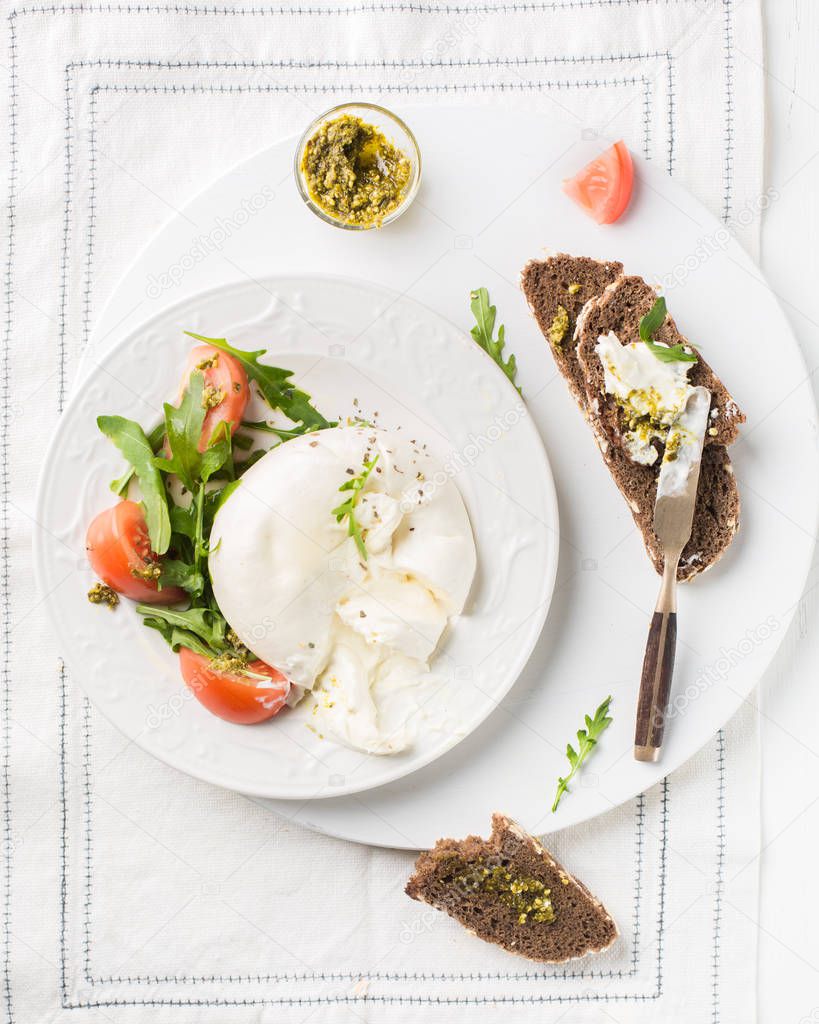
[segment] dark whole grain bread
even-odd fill
[[[657,292],[639,276],[622,276],[586,305],[577,321],[575,338],[577,359],[583,371],[588,402],[597,413],[595,419],[609,441],[614,444],[620,444],[623,415],[614,397],[605,392],[604,370],[596,351],[598,338],[613,331],[622,345],[639,340],[639,325],[641,318],[649,312],[657,299]],[[668,314],[664,323],[653,335],[653,340],[671,346],[682,343],[698,357],[687,375],[690,385],[706,387],[712,393],[711,416],[705,443],[728,445],[736,439],[739,427],[746,419],[730,394],[696,348],[679,331],[672,317]]]
[[[679,582],[689,580],[718,561],[732,541],[739,527],[740,503],[731,461],[725,446],[713,444],[704,448],[698,485],[698,494],[691,536],[682,553],[677,574]],[[636,524],[642,535],[647,552],[657,572],[662,575],[664,563],[661,547],[653,528],[653,511],[656,498],[658,468],[633,463],[622,447],[610,446],[603,454],[613,479],[628,503]]]
[[[618,936],[618,929],[607,911],[582,883],[569,874],[536,840],[505,815],[494,814],[490,839],[472,836],[460,841],[441,838],[432,850],[421,854],[405,891],[412,898],[428,904],[448,914],[480,938],[526,958],[544,963],[560,963],[608,948]]]
[[[656,571],[662,574],[663,560],[659,544],[653,530],[653,513],[659,465],[646,466],[633,462],[619,444],[612,441],[590,399],[586,371],[580,361],[574,344],[563,343],[558,351],[550,340],[549,347],[583,415],[592,427],[595,438],[612,477],[628,505]],[[725,553],[739,527],[740,503],[732,466],[725,446],[713,439],[704,451],[691,537],[682,554],[677,575],[680,581],[688,580],[711,566]],[[532,312],[548,341],[548,331],[565,281],[576,281],[582,284],[576,296],[587,295],[590,302],[598,297],[588,293],[602,281],[602,294],[620,280],[622,268],[618,263],[599,263],[588,258],[559,254],[542,261],[531,261],[522,271],[522,287]],[[571,332],[578,332],[577,321],[583,311],[579,330],[585,330],[586,312],[573,307],[570,319]],[[734,429],[743,418],[738,408],[734,419]],[[596,264],[598,269],[594,274],[588,264]]]
[[[602,262],[589,258],[559,254],[543,261],[531,261],[522,271],[522,286],[532,311],[545,338],[549,341],[556,364],[566,379],[577,401],[583,405],[587,376],[577,360],[573,339],[577,317],[586,303],[603,292],[606,287],[622,276],[623,266],[618,262]]]

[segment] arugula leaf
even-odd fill
[[[181,611],[155,605],[139,604],[135,610],[145,618],[162,621],[168,626],[192,633],[207,645],[212,651],[221,652],[227,649],[225,635],[227,626],[226,621],[222,615],[210,608],[191,608]]]
[[[224,467],[230,479],[234,476],[232,452],[232,440],[230,426],[226,421],[221,421],[214,430],[207,447],[201,458],[199,477],[203,483],[207,483],[213,475]]]
[[[204,591],[205,581],[203,574],[195,569],[193,565],[185,561],[174,559],[166,559],[161,564],[161,573],[159,579],[160,590],[164,587],[180,587],[189,593],[194,598],[201,596]]]
[[[97,426],[116,446],[132,466],[139,482],[151,546],[155,553],[161,555],[167,551],[172,537],[167,495],[162,478],[155,464],[152,445],[139,424],[131,420],[118,416],[101,416],[97,418]]]
[[[132,465],[121,476],[111,481],[109,485],[110,490],[119,497],[123,498],[127,496],[130,482],[135,475],[135,471]],[[164,438],[164,431],[165,429],[164,420],[158,424],[146,435],[153,453],[157,454]]]
[[[664,297],[658,297],[649,312],[640,319],[639,326],[639,334],[642,341],[647,342],[651,341],[654,334],[663,324],[667,316],[667,307]]]
[[[205,451],[200,454],[199,447],[206,411],[203,401],[204,377],[201,372],[193,372],[179,405],[164,404],[165,430],[170,451],[170,457],[160,456],[154,458],[154,465],[165,473],[176,475],[189,491],[195,491],[200,483],[205,483],[224,466],[229,465],[229,475],[232,475],[232,448],[229,424],[222,420],[215,428]]]
[[[256,449],[244,460],[238,463],[237,462],[236,470],[237,476],[240,477],[266,454],[267,454],[267,450],[263,449]]]
[[[217,492],[212,492],[206,496],[205,521],[212,520],[215,515],[240,484],[240,480],[236,479],[231,481],[223,488]]]
[[[170,455],[154,458],[155,465],[165,473],[176,475],[189,491],[196,490],[201,462],[201,456],[198,449],[206,411],[203,404],[204,378],[202,372],[193,372],[190,377],[189,382],[178,407],[168,403],[164,404],[165,423]]]
[[[233,435],[232,440],[233,447],[244,451],[248,451],[253,447],[254,439],[245,434],[244,434],[238,432]]]
[[[613,719],[607,715],[612,698],[610,694],[600,705],[595,712],[594,717],[584,716],[586,728],[577,731],[578,748],[576,752],[571,744],[567,744],[566,755],[570,766],[570,770],[566,777],[559,777],[556,793],[551,812],[555,812],[564,793],[569,792],[568,785],[594,748],[603,732],[607,729]]]
[[[192,542],[195,541],[196,533],[196,519],[195,510],[192,505],[186,507],[174,505],[170,509],[170,514],[172,529],[174,533],[182,535]]]
[[[290,440],[303,435],[314,431],[321,428],[315,426],[307,427],[303,425],[292,428],[284,428],[276,427],[264,421],[243,421],[242,426],[246,428],[274,434],[282,441]]]
[[[196,340],[220,349],[237,359],[243,367],[249,379],[255,381],[262,395],[272,408],[279,409],[292,420],[310,429],[321,429],[335,425],[324,418],[312,404],[308,394],[296,388],[291,381],[292,371],[287,370],[259,362],[259,357],[265,355],[267,350],[245,351],[234,348],[224,339],[209,338],[190,332],[184,332]]]
[[[116,495],[121,498],[126,498],[129,489],[130,481],[135,477],[135,472],[132,466],[129,466],[121,476],[113,479],[109,485],[109,489]]]
[[[649,341],[646,344],[650,350],[660,361],[668,363],[675,362],[688,362],[693,363],[697,361],[697,356],[693,353],[687,351],[680,342],[672,346],[667,346]]]
[[[349,498],[330,512],[339,524],[346,517],[348,521],[348,535],[354,538],[357,547],[362,558],[366,561],[368,556],[360,526],[357,520],[355,512],[359,497],[380,456],[376,455],[370,462],[365,461],[362,473],[347,480],[339,488],[340,492],[352,492]]]
[[[210,647],[195,634],[189,631],[173,625],[163,619],[147,615],[143,617],[144,626],[158,630],[175,653],[183,646],[209,658],[216,657],[219,652],[215,651]]]
[[[660,361],[668,363],[675,362],[697,362],[697,356],[693,353],[687,351],[681,343],[670,346],[655,343],[652,339],[657,330],[664,324],[667,314],[666,303],[664,297],[658,297],[648,314],[642,317],[639,324],[639,332],[640,338]]]
[[[476,320],[476,326],[471,329],[471,336],[493,359],[511,382],[515,384],[517,368],[515,356],[511,354],[505,362],[502,354],[505,346],[505,325],[499,326],[497,340],[493,339],[497,307],[490,305],[488,289],[482,287],[470,292],[470,308]],[[520,388],[516,385],[518,392],[522,393]]]

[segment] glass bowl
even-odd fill
[[[328,110],[313,120],[302,135],[296,148],[294,167],[294,173],[299,192],[306,206],[321,220],[338,228],[355,231],[364,231],[387,226],[403,214],[410,206],[418,191],[421,178],[421,156],[417,142],[411,130],[396,114],[379,105],[364,102],[340,104]],[[302,161],[307,144],[321,125],[343,115],[357,117],[376,128],[409,159],[411,166],[410,180],[405,187],[399,204],[377,224],[365,224],[349,223],[332,215],[319,205],[311,196],[302,171]]]

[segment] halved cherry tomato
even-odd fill
[[[623,214],[629,203],[632,194],[634,173],[631,155],[623,142],[619,141],[583,168],[576,176],[563,182],[563,191],[600,224],[609,224],[614,222]]]
[[[179,651],[180,668],[184,680],[198,700],[211,712],[224,720],[238,724],[253,724],[269,719],[278,713],[284,705],[290,689],[290,682],[274,668],[259,660],[251,662],[247,665],[248,671],[267,678],[260,679],[234,672],[215,671],[211,669],[212,660],[183,646]]]
[[[193,348],[190,352],[183,380],[184,390],[192,372],[198,370],[203,373],[205,385],[213,405],[209,407],[204,419],[202,433],[198,447],[201,453],[205,450],[217,426],[223,421],[231,423],[231,434],[240,426],[249,397],[249,389],[247,377],[243,367],[234,357],[211,345],[201,345]]]
[[[166,587],[160,590],[156,581],[150,578],[151,569],[160,561],[151,549],[147,526],[142,508],[137,502],[125,500],[97,515],[89,526],[86,537],[86,549],[91,566],[102,581],[120,594],[133,600],[155,604],[171,604],[181,600],[187,595],[178,587]]]

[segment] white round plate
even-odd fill
[[[398,779],[438,758],[474,729],[496,706],[514,682],[538,639],[554,585],[558,548],[557,501],[541,440],[515,389],[465,333],[418,303],[375,285],[338,278],[303,276],[235,283],[185,301],[153,317],[106,354],[70,402],[44,463],[37,506],[36,574],[54,629],[73,675],[95,703],[128,737],[171,765],[207,781],[258,796],[307,799],[362,791]],[[122,472],[122,457],[95,426],[99,414],[118,414],[141,422],[147,429],[162,419],[162,402],[175,399],[190,347],[185,331],[224,338],[244,350],[268,349],[267,361],[294,371],[294,382],[307,391],[329,420],[360,416],[428,446],[461,491],[469,510],[480,566],[464,613],[450,626],[436,654],[434,669],[442,680],[441,695],[410,750],[390,757],[363,754],[322,738],[312,726],[308,702],[252,728],[229,724],[204,710],[181,680],[177,658],[125,601],[115,614],[87,602],[86,595],[95,578],[84,556],[84,535],[92,516],[115,502],[107,484]],[[247,415],[253,421],[270,411],[258,397]]]
[[[758,269],[715,217],[661,169],[635,157],[636,191],[629,213],[615,226],[599,227],[568,202],[559,185],[605,145],[517,106],[515,110],[484,107],[396,109],[419,138],[425,177],[413,208],[384,232],[344,233],[321,223],[302,204],[290,175],[295,140],[286,140],[246,162],[198,196],[153,239],[118,286],[95,328],[85,367],[87,373],[111,343],[161,307],[239,276],[247,281],[290,270],[354,274],[412,296],[463,328],[469,327],[468,290],[488,285],[518,364],[524,398],[549,452],[560,502],[562,548],[549,620],[529,661],[499,710],[446,757],[400,781],[358,796],[270,805],[278,812],[325,831],[363,842],[407,848],[429,846],[438,836],[485,832],[491,811],[501,809],[539,833],[585,821],[627,800],[691,757],[739,707],[765,672],[797,607],[815,541],[818,487],[816,412],[805,365],[786,320]],[[743,528],[721,564],[681,589],[674,711],[660,764],[646,765],[632,760],[634,711],[644,643],[659,583],[624,505],[530,315],[517,283],[522,264],[546,249],[622,260],[629,271],[664,283],[669,306],[684,332],[699,344],[749,416],[732,454],[743,503]],[[550,812],[556,780],[566,770],[565,745],[608,692],[615,721],[556,814]],[[446,367],[428,366],[430,383]]]

